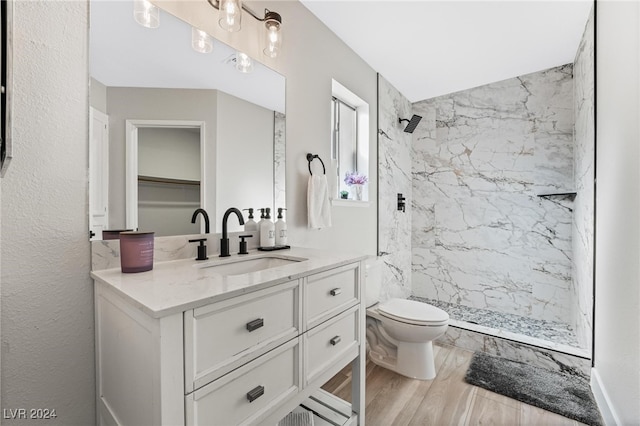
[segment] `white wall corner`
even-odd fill
[[[596,402],[606,426],[615,426],[622,425],[615,409],[601,379],[599,374],[595,368],[591,368],[591,378],[590,385]]]

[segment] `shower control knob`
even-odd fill
[[[405,212],[406,206],[405,202],[406,198],[401,194],[403,193],[398,193],[397,196],[397,210],[400,211]]]

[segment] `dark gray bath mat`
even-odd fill
[[[581,377],[552,371],[522,363],[505,359],[480,352],[475,352],[464,380],[469,383],[543,409],[547,410],[592,426],[603,426],[603,422],[587,380]]]

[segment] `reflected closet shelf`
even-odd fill
[[[150,176],[146,176],[138,175],[138,182],[151,183],[169,184],[174,185],[186,185],[199,186],[201,181],[193,180],[177,179],[160,177]]]

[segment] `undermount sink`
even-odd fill
[[[289,258],[274,256],[266,256],[264,257],[246,259],[240,259],[233,261],[222,263],[205,264],[199,267],[204,268],[211,269],[216,273],[227,276],[244,274],[273,268],[303,261],[308,259],[296,258]]]

